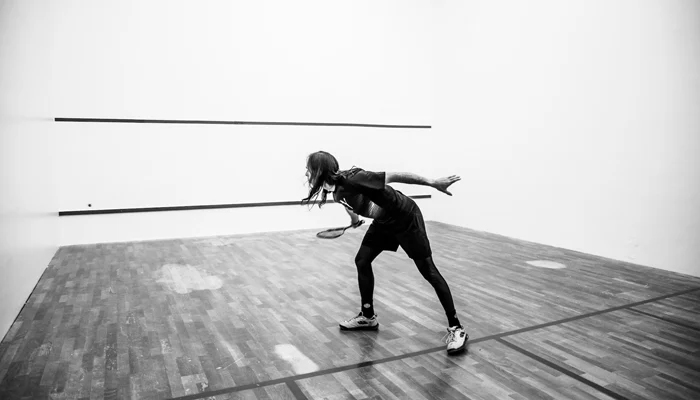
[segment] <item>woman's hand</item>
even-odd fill
[[[452,176],[440,178],[435,180],[431,186],[437,190],[447,194],[451,196],[453,195],[446,189],[450,186],[461,179],[459,176],[453,175]]]
[[[352,228],[356,228],[363,224],[364,222],[365,221],[358,218],[358,220],[356,221],[352,221],[351,226]]]

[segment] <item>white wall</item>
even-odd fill
[[[190,126],[135,125],[108,124],[99,126],[99,132],[94,132],[95,127],[87,124],[59,125],[63,161],[59,165],[63,184],[61,188],[61,210],[88,209],[101,209],[289,201],[300,200],[306,196],[305,175],[305,162],[307,154],[323,148],[335,155],[344,169],[356,164],[368,169],[387,170],[405,169],[407,165],[417,165],[411,159],[422,146],[429,146],[430,136],[426,131],[373,128],[313,128],[305,127],[217,126],[207,127],[198,132]],[[340,205],[329,204],[322,209],[293,206],[124,214],[118,214],[60,217],[62,244],[88,243],[185,237],[316,228],[347,224],[350,220]],[[430,188],[414,188],[398,185],[398,189],[409,195],[438,193]],[[409,141],[403,148],[411,151],[392,153],[392,143],[399,140]],[[374,141],[374,149],[360,149],[360,142]],[[348,143],[338,138],[350,134],[358,142]],[[431,199],[419,200],[428,213]],[[110,152],[90,150],[108,148]]]
[[[61,10],[53,15],[53,89],[56,94],[54,112],[62,116],[134,118],[385,123],[430,124],[431,61],[428,54],[431,37],[430,5],[417,0],[330,2],[321,0],[233,2],[224,0],[195,2],[159,0],[143,1],[66,1],[61,1]]]
[[[418,1],[357,2],[293,1],[252,2],[118,1],[64,1],[52,20],[52,111],[56,117],[167,119],[432,125],[431,4]],[[432,145],[431,130],[342,127],[297,127],[283,126],[110,124],[56,123],[59,210],[100,209],[300,200],[306,194],[303,185],[306,155],[322,149],[337,155],[343,169],[355,165],[374,170],[409,169],[421,173],[431,161],[417,156]],[[60,217],[61,244],[67,244],[311,228],[345,223],[349,219],[338,205],[323,213],[295,207],[69,217]],[[407,194],[434,193],[428,188],[404,188]]]
[[[690,274],[698,275],[700,211],[700,170],[696,155],[700,147],[700,3],[693,1],[533,1],[349,2],[140,2],[108,1],[55,3],[4,0],[0,8],[0,193],[0,333],[9,327],[58,245],[320,227],[347,221],[341,208],[330,206],[323,212],[292,207],[57,218],[57,210],[136,207],[291,200],[303,197],[304,156],[321,148],[337,154],[343,168],[355,164],[378,170],[409,170],[433,177],[456,173],[464,176],[449,198],[430,189],[401,187],[407,194],[434,193],[434,199],[419,200],[428,218]],[[49,122],[55,116],[77,117],[376,123],[434,125],[432,130],[303,127],[75,124]],[[268,177],[264,185],[254,178]]]
[[[442,1],[435,13],[435,134],[449,144],[441,154],[454,160],[464,180],[454,188],[455,200],[441,207],[442,198],[435,198],[436,220],[664,269],[700,276],[700,43],[700,3],[694,0],[538,1],[471,1]],[[444,163],[445,173],[454,172]]]
[[[11,325],[56,251],[58,242],[56,210],[57,206],[52,173],[53,139],[51,132],[48,92],[48,38],[45,28],[49,20],[49,11],[45,1],[0,1],[0,91],[0,341]]]

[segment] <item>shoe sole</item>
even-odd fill
[[[339,325],[341,330],[350,331],[355,331],[374,330],[378,330],[379,324],[372,326],[363,326],[352,328],[345,327],[341,325]]]

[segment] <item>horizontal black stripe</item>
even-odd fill
[[[113,209],[76,210],[72,211],[59,211],[59,216],[97,215],[102,214],[136,213],[151,212],[176,211],[206,210],[211,209],[243,208],[252,207],[287,206],[297,205],[301,205],[301,200],[297,201],[266,202],[248,203],[224,204],[202,205],[180,206],[159,207],[137,208]],[[431,195],[414,195],[409,197],[415,199],[422,199],[431,198]],[[335,203],[332,199],[326,203]],[[312,202],[316,204],[319,202]]]
[[[700,290],[700,287],[696,287],[671,294],[660,296],[653,298],[610,308],[579,315],[533,326],[519,329],[500,334],[492,335],[491,338],[498,338],[517,334],[561,324],[570,322],[599,315],[616,311],[629,309],[633,307],[645,304],[662,300],[667,298],[679,296]]]
[[[634,308],[630,308],[629,311],[631,311],[661,320],[689,329],[697,331],[700,331],[700,328],[689,325],[672,319],[661,316],[656,315],[643,311]]]
[[[443,351],[445,352],[446,346],[440,346],[390,357],[322,370],[304,374],[297,375],[222,389],[218,390],[205,392],[173,398],[172,400],[195,400],[207,397],[253,389],[294,381],[300,380],[347,371],[418,356]],[[490,340],[498,340],[504,337],[539,329],[550,326],[556,325],[629,308],[636,306],[690,293],[696,291],[700,290],[700,286],[683,290],[682,291],[624,305],[592,312],[572,317],[507,332],[499,333],[475,339],[470,339],[468,343],[473,344]]]
[[[498,338],[496,341],[520,353],[552,368],[563,374],[568,376],[612,398],[620,400],[627,400],[627,398],[612,391],[598,384],[580,376],[575,373],[570,371],[565,368],[558,365],[516,345],[508,341]]]
[[[205,124],[228,125],[266,125],[277,126],[281,125],[288,126],[324,126],[347,127],[363,127],[386,128],[429,129],[431,125],[415,125],[381,124],[345,123],[302,122],[284,122],[242,121],[228,121],[206,120],[169,120],[147,119],[127,119],[105,118],[74,118],[56,117],[54,122],[111,123],[136,123],[159,124]]]

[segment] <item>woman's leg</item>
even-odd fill
[[[457,316],[450,290],[445,280],[437,269],[433,261],[431,256],[426,258],[416,258],[414,261],[420,272],[427,281],[433,286],[442,305],[448,320],[447,349],[447,354],[454,354],[462,351],[466,348],[466,344],[469,337],[465,330],[461,325]]]
[[[362,303],[361,308],[361,312],[356,316],[339,324],[342,330],[374,330],[378,329],[378,323],[374,313],[373,302],[374,277],[371,262],[383,251],[381,247],[370,246],[362,244],[357,254],[355,259],[358,275],[358,281]]]
[[[452,296],[448,285],[444,278],[437,269],[431,256],[421,259],[413,259],[416,265],[421,274],[433,287],[442,305],[448,320],[448,326],[452,327],[457,326],[461,326],[458,318],[456,312]]]
[[[457,317],[452,296],[448,285],[443,277],[437,269],[432,258],[432,251],[430,243],[421,210],[416,204],[412,210],[410,217],[410,222],[405,230],[398,235],[398,239],[401,247],[405,250],[408,256],[413,260],[421,274],[433,287],[442,305],[448,320],[448,326],[452,327],[457,326],[461,326]]]
[[[373,302],[374,277],[372,267],[372,263],[377,256],[383,251],[381,248],[371,247],[362,244],[355,258],[355,262],[357,269],[358,277],[358,281],[362,304],[362,313],[365,317],[370,318],[374,315]]]

